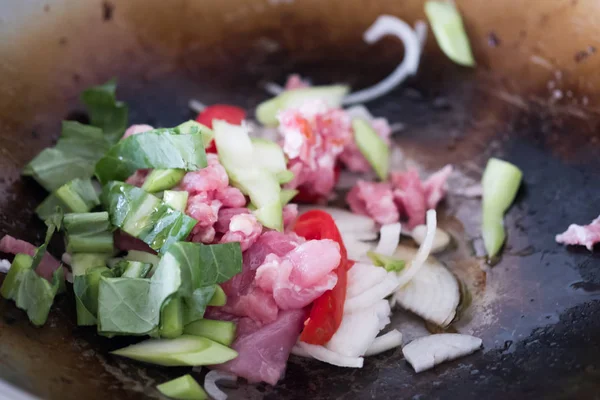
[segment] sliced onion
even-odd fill
[[[450,235],[440,228],[437,228],[435,232],[434,240],[432,248],[430,253],[435,253],[440,252],[447,248],[450,242]],[[427,229],[426,225],[419,225],[414,227],[411,233],[412,238],[420,245],[422,244],[424,240],[426,235]]]
[[[295,344],[291,351],[291,355],[292,354],[300,357],[311,358],[313,357],[305,350],[297,343],[298,344]]]
[[[328,349],[343,356],[352,357],[358,357],[364,354],[377,336],[380,330],[380,319],[375,306],[371,308],[364,309],[359,312],[351,313],[345,313],[343,317],[340,325],[334,335],[325,346]],[[387,304],[385,300],[382,301]]]
[[[298,342],[298,346],[308,354],[316,359],[330,364],[342,367],[358,368],[362,368],[364,361],[363,357],[347,357],[334,352],[322,346],[314,345],[302,342]]]
[[[300,214],[312,210],[320,210],[329,213],[335,221],[338,228],[342,234],[354,232],[358,233],[367,232],[376,233],[376,224],[374,220],[366,216],[355,214],[349,211],[339,208],[334,207],[312,206],[300,206],[299,209]]]
[[[424,263],[420,271],[413,277],[411,281],[396,291],[393,297],[394,302],[404,308],[441,327],[446,327],[451,323],[456,315],[456,310],[460,301],[460,289],[458,281],[452,273],[442,264],[431,256]]]
[[[387,256],[392,256],[398,245],[400,239],[401,229],[401,223],[395,223],[381,226],[380,235],[380,239],[378,244],[375,250],[376,253],[381,254]]]
[[[406,268],[403,269],[398,276],[398,285],[399,287],[403,286],[411,280],[421,268],[431,252],[435,235],[437,222],[436,219],[436,210],[428,210],[426,216],[427,228],[427,232],[423,241],[423,242],[419,248],[415,257]]]
[[[374,266],[374,265],[363,263],[356,263],[349,271],[348,269],[346,298],[349,299],[357,296],[367,291],[378,284],[382,282],[387,278],[388,274],[383,268]]]
[[[373,118],[373,116],[367,108],[363,105],[359,104],[360,105],[355,105],[345,110],[348,116],[352,118],[352,119],[357,118],[359,118],[367,121],[371,121]]]
[[[410,363],[417,373],[431,368],[445,361],[453,360],[460,357],[465,356],[474,352],[482,347],[482,340],[473,336],[461,334],[435,334],[414,340],[407,345],[402,349],[404,357]]]
[[[188,107],[193,111],[197,113],[203,112],[206,107],[206,105],[195,99],[191,99],[188,103]]]
[[[216,382],[223,380],[234,382],[237,380],[237,376],[232,374],[216,370],[212,370],[205,375],[204,388],[208,395],[214,400],[227,400],[227,394],[220,390]]]
[[[378,331],[381,331],[383,329],[391,322],[390,318],[391,312],[391,308],[389,302],[385,300],[380,300],[374,307],[374,309],[379,321],[378,327]]]
[[[398,280],[396,272],[388,272],[385,279],[376,285],[360,294],[351,298],[347,297],[344,306],[344,313],[352,313],[364,309],[372,307],[379,301],[393,293],[398,287]]]
[[[403,41],[405,55],[399,66],[387,77],[375,85],[347,95],[343,100],[344,105],[367,102],[386,94],[397,86],[408,76],[416,73],[418,67],[421,50],[421,46],[418,38],[414,30],[405,22],[393,16],[387,15],[381,15],[375,22],[363,35],[363,39],[370,44],[374,43],[386,35],[395,35]]]
[[[420,20],[415,22],[414,29],[416,35],[419,41],[421,47],[421,51],[423,49],[426,43],[428,30],[428,26],[426,22]]]
[[[264,86],[265,91],[270,94],[274,96],[276,96],[280,94],[286,90],[280,85],[274,82],[267,82]]]
[[[363,356],[370,356],[382,353],[397,347],[401,346],[402,342],[402,333],[395,329],[383,335],[376,338],[368,349]]]
[[[342,236],[343,242],[347,250],[348,258],[352,260],[359,261],[368,261],[368,257],[366,257],[367,252],[368,252],[372,249],[372,245],[368,243],[362,241],[355,237],[350,234],[346,234]]]
[[[5,259],[1,259],[0,262],[0,273],[5,273],[6,275],[9,271],[11,266],[11,262],[10,261]]]

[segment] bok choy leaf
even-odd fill
[[[189,234],[198,221],[170,207],[156,197],[137,187],[121,182],[113,181],[104,186],[101,199],[110,216],[111,223],[125,232],[143,241],[155,250],[162,252],[171,244],[185,239]]]
[[[74,154],[67,153],[61,150],[54,148],[46,148],[35,157],[24,169],[22,173],[25,176],[31,176],[42,186],[49,192],[53,192],[68,182],[77,178],[86,179],[92,176],[94,172],[94,165]]]
[[[83,92],[81,97],[82,101],[87,107],[92,125],[101,128],[109,141],[113,143],[117,142],[123,135],[128,123],[128,108],[125,103],[116,100],[116,80],[113,79],[104,84],[87,89]]]
[[[50,195],[36,208],[36,212],[39,218],[44,220],[53,215],[58,207],[65,213],[84,213],[89,211],[94,207],[101,203],[90,179],[75,179],[62,186]]]

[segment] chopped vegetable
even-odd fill
[[[136,360],[164,366],[197,366],[219,364],[226,362],[238,356],[236,351],[221,344],[204,337],[188,335],[183,335],[173,339],[151,339],[111,352],[114,354]]]
[[[99,258],[96,263],[92,262],[95,258],[91,257],[88,264],[89,268],[84,272],[80,266],[76,273],[74,269],[73,284],[73,288],[76,300],[77,324],[81,326],[88,325],[96,325],[97,321],[98,303],[98,297],[100,281],[102,277],[113,277],[113,272],[105,266],[99,263]]]
[[[277,118],[278,112],[284,109],[298,107],[308,101],[317,99],[326,102],[329,107],[340,107],[343,97],[348,93],[349,89],[347,86],[339,85],[333,85],[331,86],[320,86],[298,89],[289,91],[285,91],[277,96],[258,105],[256,109],[256,117],[259,122],[266,126],[276,126],[278,122]]]
[[[165,190],[163,193],[163,202],[169,206],[180,212],[184,213],[186,208],[189,195],[187,191],[179,191]]]
[[[280,196],[281,189],[277,176],[265,168],[254,158],[253,146],[246,127],[232,125],[222,121],[214,121],[215,140],[221,163],[226,170],[233,185],[249,196],[252,203],[257,209],[253,212],[256,217],[265,227],[281,231],[283,230],[283,221],[282,206]]]
[[[401,229],[401,223],[395,223],[393,224],[387,224],[382,226],[380,230],[380,239],[378,244],[374,252],[384,256],[392,256],[397,248],[400,239]]]
[[[186,172],[181,169],[154,169],[146,178],[141,188],[149,193],[153,193],[165,190],[170,189],[177,185],[183,178]]]
[[[216,370],[211,370],[205,377],[204,385],[206,391],[213,400],[227,400],[227,394],[220,390],[216,383],[221,380],[225,380],[227,381],[234,382],[238,379],[236,376],[228,373]]]
[[[385,334],[376,338],[371,344],[363,356],[369,356],[376,355],[395,348],[401,346],[402,342],[402,333],[395,329],[393,329]]]
[[[157,385],[157,389],[164,395],[177,400],[204,400],[208,399],[208,395],[190,374],[185,375],[164,383]]]
[[[363,35],[363,39],[370,44],[374,43],[386,35],[392,35],[397,37],[402,40],[404,48],[404,57],[401,64],[387,77],[373,86],[357,91],[346,96],[343,100],[344,105],[363,103],[370,101],[386,94],[392,90],[409,76],[415,74],[418,68],[421,51],[419,40],[415,32],[408,24],[394,16],[386,15],[382,15],[373,23]]]
[[[201,134],[203,141],[203,143],[206,150],[209,147],[213,141],[214,137],[214,133],[211,128],[207,126],[192,120],[189,120],[177,126],[177,128],[181,134]]]
[[[438,44],[446,56],[456,63],[465,66],[475,66],[475,62],[461,16],[454,3],[449,1],[440,1],[430,0],[425,3],[425,12],[429,21],[435,37]]]
[[[213,120],[221,120],[233,125],[240,125],[247,115],[244,109],[231,105],[218,104],[209,106],[199,113],[196,119],[197,122],[213,129]]]
[[[139,261],[143,263],[147,263],[151,265],[151,270],[148,274],[149,278],[153,273],[156,268],[157,268],[160,261],[160,258],[154,254],[136,250],[129,250],[127,254],[124,258],[125,260],[134,261]]]
[[[397,289],[399,280],[396,272],[388,272],[386,277],[383,280],[367,290],[351,298],[347,298],[345,304],[345,313],[351,313],[374,307],[378,302],[391,294]]]
[[[168,300],[161,311],[159,332],[159,336],[166,338],[174,338],[179,337],[183,332],[184,322],[182,298],[176,296]]]
[[[253,156],[258,164],[272,173],[279,174],[283,177],[290,174],[293,179],[293,173],[287,170],[286,159],[283,150],[279,144],[269,140],[257,138],[253,138],[251,139],[253,150]]]
[[[213,296],[208,304],[210,306],[223,306],[226,304],[227,298],[226,294],[223,289],[219,285],[215,285],[215,292]]]
[[[109,141],[113,143],[117,142],[122,136],[127,126],[128,116],[128,108],[124,103],[116,100],[116,80],[113,79],[104,84],[85,90],[81,96],[83,103],[87,106],[89,113],[92,125],[101,128]]]
[[[368,122],[362,119],[354,118],[352,123],[354,134],[354,138],[360,151],[375,171],[380,180],[385,181],[387,179],[389,168],[389,147],[371,126]]]
[[[281,189],[280,195],[280,199],[282,206],[286,205],[298,194],[298,190],[292,189]]]
[[[109,220],[109,216],[107,212],[96,212],[94,213],[73,213],[65,214],[64,219],[64,227],[66,231],[66,249],[68,253],[112,253],[114,249],[113,240],[113,236]]]
[[[364,361],[363,357],[350,357],[341,355],[322,346],[306,343],[301,341],[297,343],[298,347],[309,355],[318,360],[334,365],[342,367],[358,368],[362,368]]]
[[[298,218],[294,227],[295,233],[309,240],[331,239],[339,244],[341,259],[340,264],[336,270],[338,281],[333,289],[325,293],[314,301],[310,314],[300,337],[300,341],[316,345],[322,345],[328,342],[340,326],[344,312],[344,303],[346,296],[347,271],[353,264],[347,257],[347,253],[340,233],[332,217],[326,212],[319,210],[312,210],[302,215]]]
[[[482,230],[485,247],[489,257],[494,257],[500,250],[505,240],[506,236],[503,220],[504,215],[514,200],[522,179],[522,172],[513,164],[492,157],[488,162],[482,178],[483,194],[483,205]]]
[[[388,256],[378,253],[372,251],[368,251],[367,255],[373,262],[375,266],[383,267],[386,271],[391,272],[399,272],[403,269],[405,265],[405,261],[394,257]]]
[[[482,340],[473,336],[461,334],[446,334],[436,334],[416,339],[411,342],[403,348],[403,354],[406,359],[413,367],[417,373],[427,370],[443,362],[452,360],[472,353],[481,348],[482,344]]]
[[[116,268],[118,268],[122,271],[120,276],[126,278],[146,278],[148,274],[152,267],[152,264],[142,262],[138,261],[122,260],[117,264]]]
[[[449,234],[441,228],[437,228],[435,233],[434,240],[432,248],[431,253],[437,253],[442,251],[446,249],[450,243],[451,238]],[[412,230],[410,234],[417,244],[421,245],[425,238],[427,229],[426,225],[416,225]]]
[[[44,220],[53,215],[58,207],[65,213],[84,213],[89,211],[100,203],[99,199],[90,179],[79,179],[77,178],[65,184],[59,188],[53,193],[48,196],[36,209],[36,213],[40,219]]]
[[[86,179],[92,176],[94,172],[94,165],[76,155],[64,152],[54,148],[46,148],[35,157],[24,169],[22,173],[23,175],[32,177],[42,186],[48,191],[52,192],[68,182],[78,178],[82,179]]]
[[[92,166],[110,149],[110,143],[107,137],[100,128],[93,126],[84,124],[74,121],[63,121],[62,126],[61,135],[54,148],[67,154],[71,154],[89,162]]]
[[[197,223],[194,219],[168,206],[156,197],[137,187],[121,182],[110,182],[104,186],[101,198],[103,204],[109,213],[111,223],[125,232],[147,243],[152,249],[162,252],[171,244],[186,238]]]
[[[202,135],[198,134],[182,134],[178,128],[157,129],[130,136],[120,141],[109,150],[96,164],[95,173],[102,184],[115,180],[123,180],[127,178],[139,169],[151,168],[164,169],[175,168],[190,171],[195,171],[206,166],[207,164]]]
[[[426,216],[427,228],[427,232],[423,241],[423,243],[419,248],[415,257],[408,265],[408,267],[403,269],[398,276],[398,287],[402,287],[414,277],[422,267],[429,256],[433,245],[437,225],[436,212],[435,210],[428,210]]]
[[[230,346],[235,338],[236,326],[233,322],[207,319],[201,319],[185,326],[183,333],[186,334],[205,337],[220,343],[226,346]]]

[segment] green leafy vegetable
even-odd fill
[[[53,215],[58,206],[64,213],[84,213],[89,211],[94,207],[100,204],[100,201],[90,179],[75,179],[62,186],[49,196],[36,208],[36,212],[39,218],[44,220]]]
[[[162,252],[171,244],[186,238],[197,223],[194,219],[170,207],[156,197],[137,187],[121,182],[111,182],[104,186],[101,198],[103,204],[110,214],[111,223],[131,235],[142,240],[155,250]]]
[[[98,300],[100,280],[104,277],[113,277],[113,271],[104,266],[93,266],[82,275],[74,275],[73,280],[73,288],[76,300],[77,322],[79,326],[94,325],[97,323]]]
[[[396,272],[400,272],[405,266],[405,261],[403,260],[388,256],[373,252],[374,251],[370,251],[366,254],[373,262],[375,266],[383,267],[386,271],[390,272],[392,271]]]
[[[71,154],[79,157],[94,164],[109,150],[110,144],[103,132],[100,128],[93,126],[84,124],[74,121],[62,121],[62,127],[61,136],[56,144],[55,148],[67,154]]]
[[[482,180],[483,197],[482,202],[483,215],[482,218],[482,230],[485,247],[489,257],[494,257],[500,250],[506,238],[503,220],[504,215],[514,200],[522,179],[522,173],[520,169],[512,164],[492,157],[488,162],[483,175]]]
[[[193,120],[189,120],[177,126],[181,134],[201,134],[203,139],[203,143],[205,148],[209,146],[214,137],[214,132],[208,127]]]
[[[123,260],[118,263],[116,267],[121,271],[120,277],[129,278],[146,278],[148,274],[152,267],[152,264],[135,261]]]
[[[180,134],[179,128],[158,129],[130,136],[120,141],[110,149],[96,165],[95,172],[100,182],[104,184],[112,180],[124,180],[137,170],[149,168],[164,169],[174,168],[189,171],[193,171],[203,168],[207,165],[202,136],[198,134]]]
[[[146,178],[142,187],[142,189],[150,193],[153,193],[170,189],[177,185],[183,178],[186,173],[184,170],[178,169],[154,169]]]
[[[449,1],[430,1],[425,2],[425,11],[438,44],[442,50],[451,60],[460,65],[467,66],[475,66],[475,62],[461,16],[454,3]]]
[[[179,191],[165,190],[163,193],[163,201],[164,203],[181,212],[185,212],[189,195],[187,191]]]
[[[205,400],[209,398],[207,394],[191,375],[187,374],[185,375],[159,385],[157,385],[157,389],[163,394],[168,397],[179,400]]]
[[[112,143],[116,142],[123,136],[128,123],[128,108],[124,103],[116,100],[116,80],[113,79],[104,84],[86,90],[81,94],[82,102],[87,106],[91,121],[91,124],[102,129],[108,140]]]
[[[35,272],[45,253],[49,242],[56,230],[60,229],[62,215],[58,210],[56,215],[46,221],[48,228],[44,244],[38,248],[33,257],[23,254],[17,254],[5,279],[0,289],[0,293],[4,298],[15,301],[17,307],[26,311],[31,322],[37,326],[43,325],[46,321],[55,297],[58,292],[64,289],[64,272],[61,265],[53,274],[52,282],[49,282]]]
[[[35,157],[24,169],[22,173],[23,175],[32,177],[42,186],[48,191],[52,192],[68,182],[78,178],[82,179],[86,179],[92,176],[94,172],[94,165],[74,154],[66,153],[60,150],[53,148],[46,148]]]
[[[66,248],[68,253],[101,253],[105,252],[112,253],[114,249],[113,236],[109,219],[109,214],[106,212],[97,212],[93,213],[73,213],[65,214],[64,219],[64,225],[66,232]]]

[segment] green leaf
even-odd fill
[[[110,144],[100,128],[93,126],[84,124],[74,121],[63,121],[61,136],[56,144],[55,148],[65,153],[74,155],[79,157],[94,164],[109,150]]]
[[[113,276],[113,271],[104,266],[96,266],[91,268],[83,275],[74,275],[73,288],[76,300],[77,320],[78,325],[95,325],[97,321],[96,318],[98,307],[99,284],[102,277],[109,277]]]
[[[168,169],[172,168],[193,171],[203,168],[207,165],[202,136],[198,134],[180,134],[179,128],[157,129],[127,137],[112,147],[96,165],[95,174],[103,185],[112,180],[124,180],[139,169],[153,168],[160,169]]]
[[[55,148],[46,148],[35,157],[23,170],[23,175],[27,176],[31,176],[42,186],[48,191],[52,192],[68,182],[76,178],[85,179],[90,178],[94,172],[94,165],[74,154],[67,153]]]
[[[104,84],[85,90],[82,94],[82,102],[87,106],[91,121],[91,124],[102,129],[108,140],[112,143],[116,142],[123,136],[128,123],[128,108],[124,103],[116,100],[116,80],[114,79]]]
[[[64,213],[82,213],[90,211],[94,207],[100,204],[100,201],[90,179],[80,179],[79,178],[71,181],[62,186],[53,193],[48,196],[36,209],[36,213],[40,219],[46,219],[53,215],[58,206]]]
[[[111,223],[131,235],[142,240],[155,250],[162,252],[171,244],[186,239],[192,229],[196,225],[197,221],[181,212],[170,207],[156,197],[134,186],[121,182],[111,182],[104,186],[101,198],[103,204],[110,214]]]

